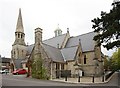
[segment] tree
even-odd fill
[[[109,58],[108,56],[105,56],[104,61],[104,68],[106,71],[109,70],[110,63]]]
[[[92,19],[93,24],[92,28],[96,30],[93,31],[98,33],[99,34],[95,36],[94,39],[94,40],[98,42],[98,46],[100,46],[102,43],[104,47],[108,49],[107,50],[111,49],[115,47],[120,47],[120,1],[115,1],[117,2],[112,3],[113,8],[111,9],[109,13],[103,12],[102,10],[101,15],[101,16],[99,19],[98,17],[93,19],[93,21]]]
[[[42,79],[49,79],[49,77],[47,75],[47,71],[43,65],[43,61],[41,57],[42,56],[37,56],[33,62],[32,63],[32,76],[33,78]]]
[[[115,52],[114,52],[110,60],[110,69],[114,71],[119,70],[120,68],[120,48]]]

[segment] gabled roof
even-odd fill
[[[48,45],[43,43],[43,47],[50,59],[51,57],[52,61],[59,62],[64,62],[64,61],[63,57],[59,49]]]
[[[52,59],[52,61],[59,62],[64,62],[64,60],[61,53],[59,49],[49,45],[42,43],[42,47],[43,47],[48,56],[48,57]],[[27,49],[30,55],[34,46],[34,44],[31,45],[30,44],[27,48]]]
[[[60,36],[59,36],[46,40],[43,41],[42,45],[49,58],[53,59],[51,60],[57,62],[61,62],[73,60],[75,59],[76,54],[78,47],[79,43],[81,45],[82,51],[83,52],[92,51],[94,50],[95,42],[93,39],[93,37],[97,34],[93,32],[89,32],[91,33],[88,33],[81,35],[73,37],[71,37],[69,38],[65,48],[61,49],[62,50],[58,49],[58,44],[61,46],[63,42],[66,35],[67,34],[64,34]],[[27,49],[29,54],[32,52],[34,45],[33,43],[32,45],[28,46]]]
[[[63,42],[66,35],[67,34],[62,34],[62,35],[48,39],[49,40],[44,40],[43,43],[44,43],[51,46],[58,48],[58,43],[61,48]]]
[[[15,64],[14,62],[16,69],[21,68],[22,68],[22,61],[25,59],[16,59],[14,60]]]
[[[74,47],[65,48],[60,50],[63,56],[66,61],[75,60],[76,53],[78,48],[78,46],[74,46]]]
[[[95,32],[91,32],[77,36],[73,37],[70,37],[66,45],[66,47],[70,47],[75,46],[80,44],[78,43],[81,43],[82,51],[83,52],[89,51],[93,51],[94,50],[95,42],[93,39],[96,34]]]

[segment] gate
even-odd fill
[[[57,70],[56,73],[56,78],[63,77],[71,77],[71,70]]]

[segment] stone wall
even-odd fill
[[[28,47],[21,45],[17,45],[19,44],[12,46],[11,57],[13,59],[25,59],[26,57],[27,50],[25,49]]]
[[[78,74],[78,69],[80,69],[84,72],[84,76],[91,76],[96,74],[96,76],[98,76],[102,75],[103,71],[103,62],[99,62],[98,60],[94,60],[95,56],[95,52],[93,50],[92,52],[88,52],[82,53],[81,57],[80,55],[81,59],[80,57],[81,61],[82,62],[78,64],[80,65],[76,68],[76,66],[74,66],[77,59],[76,60],[67,62],[66,66],[65,64],[65,69],[67,70],[71,70],[72,77],[73,76]],[[86,64],[84,64],[84,56],[85,54],[87,59],[86,60]],[[97,62],[98,66],[96,66],[96,64]]]
[[[28,72],[28,67],[26,67],[26,63],[22,63],[22,68],[27,70]]]
[[[103,66],[103,62],[99,62],[99,61],[94,59],[95,57],[95,52],[94,51],[92,52],[87,52],[82,55],[86,55],[87,61],[87,62],[85,65],[83,62],[83,68],[82,68],[84,72],[85,77],[86,76],[90,76],[94,74],[97,76],[103,75],[102,74]],[[98,56],[100,56],[99,53],[98,51]],[[81,58],[84,59],[84,57]]]
[[[51,74],[52,78],[56,78],[56,63],[50,63],[52,64],[51,67]]]
[[[75,65],[74,67],[75,61],[69,61],[69,63],[68,61],[66,65],[65,63],[65,70],[71,70],[71,75],[72,77],[76,74]]]

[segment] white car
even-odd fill
[[[1,74],[8,73],[8,70],[4,69],[6,70],[0,70],[0,72]]]
[[[5,70],[0,70],[1,75],[2,74],[5,73]]]

